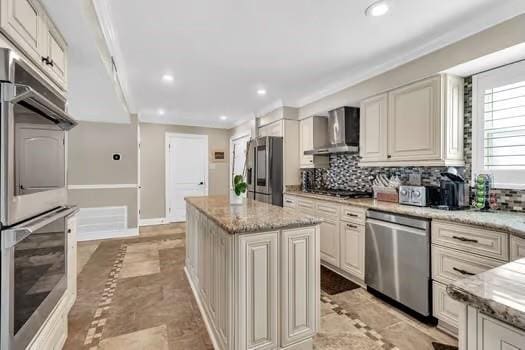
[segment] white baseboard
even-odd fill
[[[165,218],[149,218],[147,219],[140,219],[140,222],[139,226],[148,226],[166,224],[170,222],[170,221]]]
[[[139,231],[138,227],[134,228],[130,228],[125,230],[113,231],[98,231],[78,233],[77,237],[77,241],[82,241],[99,240],[104,239],[121,238],[139,236]]]

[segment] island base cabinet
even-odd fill
[[[476,309],[470,306],[463,305],[460,321],[460,329],[459,350],[525,350],[525,331],[519,329],[495,319],[480,312]]]
[[[187,209],[186,262],[186,273],[206,324],[215,349],[226,350],[264,350],[268,349],[299,350],[311,350],[313,346],[313,337],[319,328],[320,304],[320,277],[319,226],[311,226],[259,233],[229,234],[195,208],[188,205]]]
[[[279,232],[270,232],[258,234],[243,235],[239,237],[239,243],[238,286],[239,290],[238,307],[238,321],[239,331],[238,335],[239,349],[275,349],[278,345],[277,333],[278,327],[278,241]]]

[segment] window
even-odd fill
[[[525,60],[473,76],[473,178],[476,174],[483,173],[490,174],[494,177],[495,187],[500,188],[525,189]]]
[[[247,144],[251,136],[247,135],[248,136],[243,136],[230,140],[230,148],[231,152],[230,157],[231,161],[230,166],[230,187],[232,186],[233,176],[238,175],[243,175],[246,161]]]

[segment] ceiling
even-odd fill
[[[105,37],[115,56],[120,77],[131,112],[137,112],[142,121],[228,128],[280,105],[301,106],[498,23],[525,11],[524,0],[390,0],[392,10],[384,17],[366,17],[363,12],[373,0],[156,0],[143,1],[111,0],[96,8],[104,30],[112,34]],[[98,58],[95,36],[86,18],[81,4],[92,0],[42,0],[64,34],[70,45],[70,105],[78,110],[79,119],[103,119],[107,121],[120,121],[127,118],[117,95],[109,91],[111,79]],[[173,75],[174,82],[164,83],[161,77],[167,73]],[[257,89],[267,89],[266,96],[258,96]]]
[[[68,44],[68,112],[78,120],[103,122],[128,123],[130,119],[129,112],[117,92],[110,75],[102,60],[97,42],[96,26],[86,12],[86,0],[41,0],[51,17],[64,36]]]

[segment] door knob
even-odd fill
[[[204,182],[201,181],[199,184],[200,185],[204,185]]]

